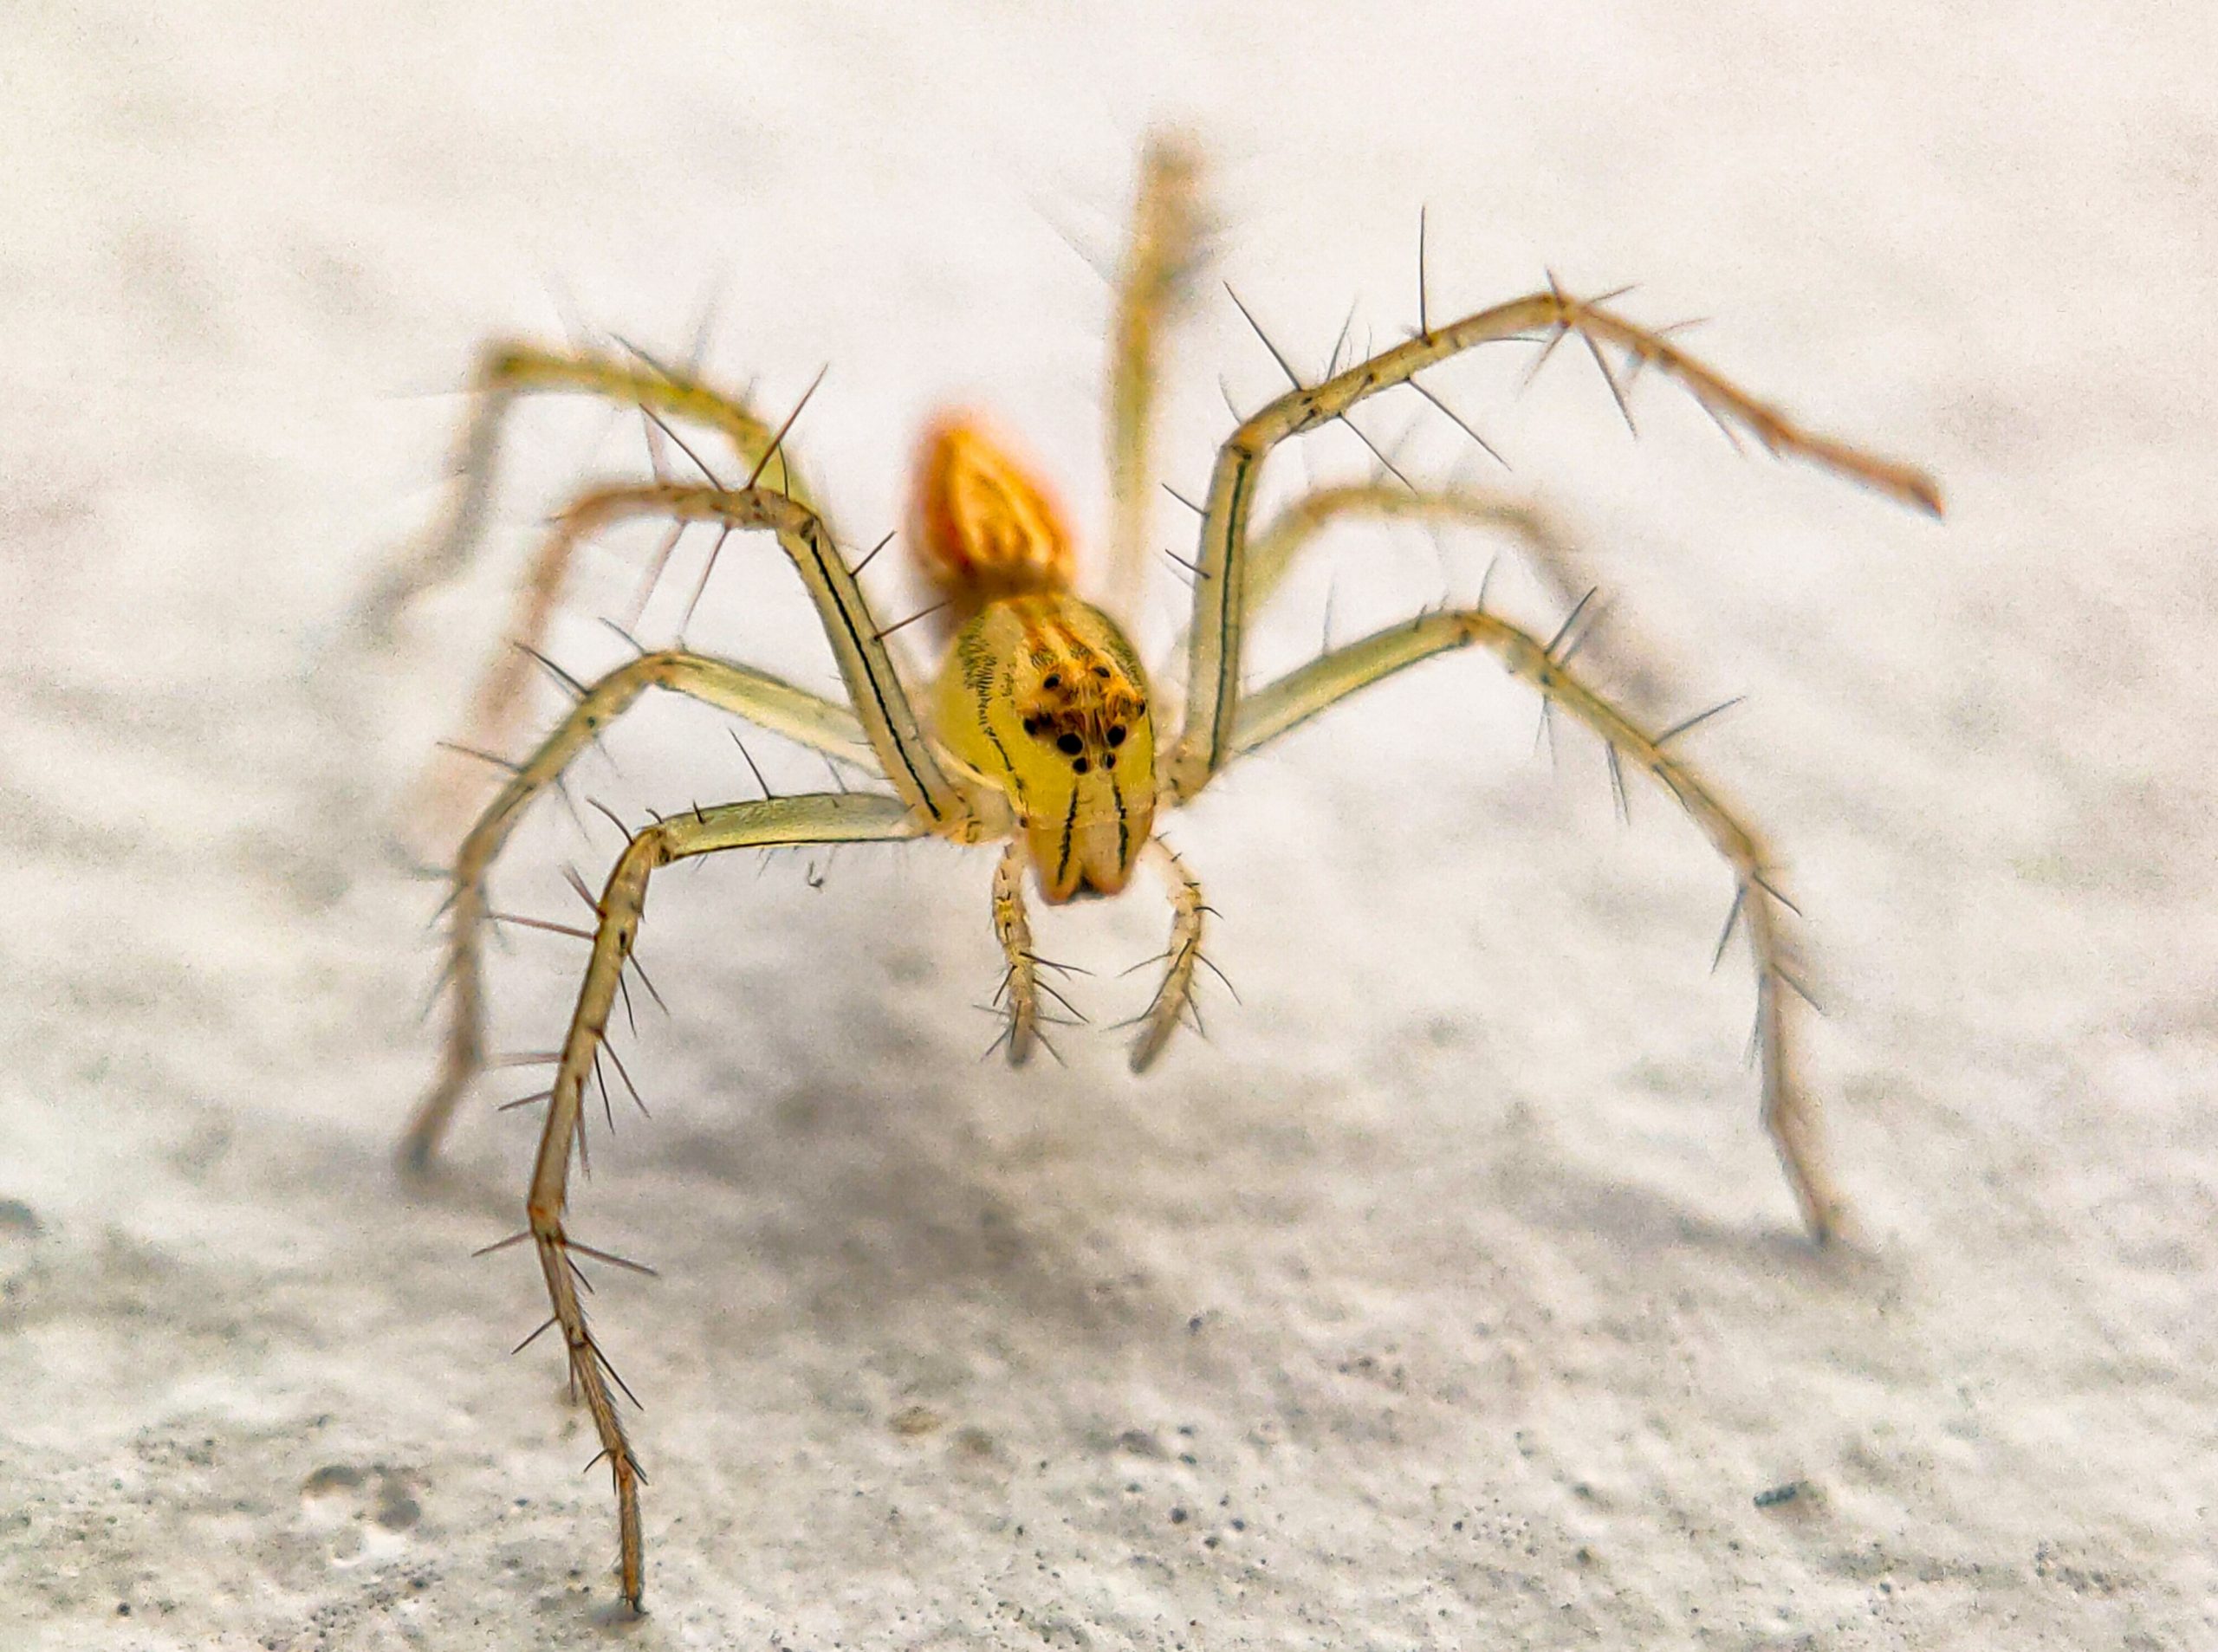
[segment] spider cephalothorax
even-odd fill
[[[1122,890],[1151,833],[1156,805],[1154,740],[1141,666],[1127,638],[1106,615],[1064,591],[1003,599],[984,606],[955,637],[935,699],[937,730],[952,753],[1004,792],[1017,819],[1043,898],[1056,904],[1085,891],[1112,895]]]
[[[954,637],[921,717],[844,553],[774,431],[740,399],[645,356],[495,345],[480,363],[480,405],[463,438],[463,486],[447,532],[379,594],[380,613],[463,563],[483,524],[497,432],[507,405],[524,392],[578,392],[720,433],[747,478],[649,482],[589,488],[563,514],[529,579],[514,632],[535,659],[574,546],[604,525],[638,517],[671,524],[657,570],[689,523],[774,535],[814,601],[843,686],[834,701],[733,661],[675,646],[649,651],[590,685],[556,672],[579,703],[509,776],[463,842],[452,871],[449,965],[456,1009],[441,1074],[408,1131],[409,1161],[427,1163],[464,1090],[485,1063],[481,947],[492,865],[522,813],[649,686],[688,695],[882,778],[885,790],[762,798],[661,814],[632,835],[595,899],[591,956],[548,1091],[522,1234],[535,1247],[576,1390],[591,1412],[619,1500],[622,1592],[636,1606],[645,1590],[639,1467],[580,1298],[580,1260],[617,1260],[569,1237],[563,1221],[588,1081],[596,1078],[654,873],[676,859],[732,849],[941,837],[958,844],[1005,843],[992,886],[993,926],[1007,966],[996,1001],[1009,1059],[1022,1061],[1038,1039],[1044,994],[1025,910],[1026,871],[1048,902],[1120,891],[1145,859],[1169,886],[1173,924],[1154,997],[1137,1018],[1132,1066],[1145,1068],[1190,1010],[1207,908],[1197,881],[1153,832],[1158,814],[1190,801],[1223,768],[1364,687],[1437,655],[1477,646],[1602,739],[1621,798],[1626,761],[1679,801],[1733,873],[1727,940],[1741,926],[1754,956],[1764,1116],[1807,1227],[1822,1240],[1840,1219],[1813,1101],[1794,1080],[1787,1011],[1802,988],[1784,932],[1788,908],[1764,843],[1672,743],[1708,712],[1652,733],[1573,671],[1578,613],[1547,640],[1480,606],[1430,611],[1333,649],[1274,681],[1249,688],[1242,669],[1247,628],[1300,548],[1337,522],[1398,516],[1482,525],[1521,536],[1545,562],[1553,543],[1530,508],[1480,492],[1378,483],[1316,489],[1255,523],[1260,468],[1279,443],[1345,418],[1359,404],[1489,340],[1580,337],[1623,399],[1606,352],[1677,380],[1725,428],[1938,514],[1939,494],[1923,473],[1805,431],[1651,332],[1554,285],[1436,327],[1426,307],[1421,241],[1417,329],[1392,348],[1277,398],[1242,421],[1217,452],[1193,560],[1183,716],[1158,754],[1154,704],[1138,655],[1110,614],[1073,594],[1073,540],[1048,492],[971,418],[950,417],[932,426],[921,448],[911,525],[915,554],[941,594]],[[1197,170],[1188,148],[1158,141],[1145,159],[1135,236],[1112,327],[1109,403],[1112,582],[1128,601],[1139,569],[1151,489],[1150,437],[1162,340],[1198,258]],[[500,743],[520,702],[518,677],[496,668],[476,704],[477,747]]]
[[[934,734],[965,768],[1005,797],[1026,845],[1042,897],[1052,903],[1122,891],[1152,831],[1156,784],[1145,670],[1130,642],[1109,616],[1074,595],[1072,537],[1051,495],[974,417],[950,414],[933,424],[918,450],[911,521],[917,556],[959,621],[932,699]]]

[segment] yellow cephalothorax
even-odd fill
[[[1067,592],[1053,592],[990,602],[957,632],[938,678],[933,703],[935,731],[950,752],[1005,794],[1017,816],[1042,897],[1058,904],[1086,892],[1118,893],[1151,834],[1155,805],[1154,738],[1144,672],[1130,644],[1109,617]]]
[[[700,376],[644,355],[496,343],[485,351],[456,470],[464,477],[447,528],[377,592],[364,617],[376,625],[465,562],[488,519],[499,431],[508,408],[526,394],[578,392],[715,434],[737,469],[728,480],[679,438],[699,476],[601,484],[574,498],[531,564],[509,632],[521,652],[486,677],[463,751],[496,763],[506,777],[455,853],[447,912],[453,1014],[444,1064],[406,1137],[408,1162],[428,1163],[463,1092],[487,1063],[483,935],[497,918],[586,936],[591,955],[567,1033],[548,1054],[549,1087],[510,1105],[546,1105],[521,1234],[537,1258],[570,1370],[614,1481],[624,1597],[644,1598],[643,1478],[615,1399],[620,1387],[584,1310],[585,1262],[621,1264],[567,1231],[569,1167],[584,1157],[587,1084],[630,1077],[609,1040],[652,882],[673,861],[726,851],[941,839],[962,846],[1001,842],[990,908],[1005,969],[994,998],[1008,1059],[1021,1063],[1070,1005],[1031,943],[1027,885],[1052,904],[1124,891],[1143,859],[1169,898],[1171,924],[1153,995],[1132,1020],[1131,1066],[1144,1071],[1196,1011],[1210,908],[1197,878],[1155,832],[1158,818],[1191,802],[1224,768],[1367,686],[1439,656],[1477,648],[1602,741],[1622,807],[1627,775],[1648,774],[1680,804],[1730,871],[1734,897],[1719,951],[1738,929],[1754,956],[1763,1115],[1809,1230],[1821,1240],[1841,1221],[1814,1100],[1798,1081],[1791,1018],[1803,990],[1777,865],[1765,843],[1678,743],[1709,712],[1657,729],[1623,709],[1573,663],[1586,639],[1555,537],[1530,505],[1478,489],[1384,477],[1313,487],[1292,497],[1263,487],[1265,463],[1281,444],[1352,419],[1368,400],[1405,386],[1471,433],[1418,376],[1497,341],[1581,340],[1622,404],[1636,373],[1676,379],[1722,427],[1939,515],[1939,491],[1923,472],[1805,430],[1651,330],[1555,285],[1449,320],[1430,314],[1420,242],[1415,329],[1382,352],[1294,387],[1248,414],[1216,450],[1190,559],[1172,554],[1191,590],[1177,716],[1163,723],[1135,649],[1110,615],[1073,594],[1073,539],[1049,491],[971,416],[949,415],[930,427],[919,450],[909,537],[953,638],[928,699],[919,696],[876,617],[858,579],[871,559],[836,534],[780,426]],[[594,897],[591,929],[500,912],[488,886],[496,860],[522,815],[651,687],[682,694],[820,754],[867,784],[677,808],[634,830]],[[777,545],[809,596],[840,679],[836,698],[672,639],[587,683],[542,652],[574,550],[605,528],[639,519],[666,525],[641,603],[690,526]],[[1246,638],[1291,563],[1327,529],[1393,519],[1488,529],[1521,539],[1570,612],[1551,637],[1475,605],[1428,610],[1336,646],[1275,678],[1254,681]],[[1110,327],[1106,606],[1129,615],[1151,538],[1154,424],[1167,343],[1207,242],[1194,152],[1167,137],[1150,145]],[[518,761],[502,755],[522,703],[524,659],[543,664],[576,699],[562,720]]]
[[[1151,836],[1155,807],[1154,744],[1145,672],[1133,648],[1112,619],[1070,592],[1069,534],[1047,492],[973,420],[950,417],[937,423],[920,448],[912,518],[918,556],[963,621],[951,643],[932,698],[933,731],[952,755],[1006,797],[1018,821],[1043,898],[1058,904],[1082,893],[1117,894]]]

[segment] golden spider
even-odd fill
[[[611,1467],[619,1517],[621,1593],[637,1609],[645,1593],[639,1467],[579,1295],[574,1254],[615,1261],[567,1236],[563,1221],[571,1157],[584,1151],[580,1111],[656,871],[680,858],[732,849],[943,838],[964,845],[1003,843],[991,891],[994,928],[1008,962],[998,1002],[1008,1059],[1021,1063],[1038,1038],[1043,992],[1024,905],[1026,873],[1048,904],[1119,893],[1145,861],[1167,881],[1173,915],[1166,965],[1130,1053],[1135,1072],[1156,1059],[1190,1005],[1208,911],[1199,884],[1156,833],[1158,816],[1192,800],[1224,767],[1365,687],[1434,656],[1476,645],[1601,737],[1618,786],[1628,758],[1676,798],[1733,871],[1735,923],[1746,925],[1756,967],[1763,1116],[1811,1234],[1823,1241],[1843,1211],[1826,1169],[1818,1115],[1791,1070],[1782,898],[1763,841],[1671,745],[1698,717],[1651,735],[1570,671],[1569,627],[1546,639],[1479,607],[1428,612],[1336,649],[1252,692],[1242,685],[1246,627],[1303,544],[1335,521],[1410,514],[1488,523],[1535,538],[1530,514],[1480,493],[1361,485],[1312,491],[1258,528],[1250,521],[1262,467],[1274,449],[1389,389],[1418,385],[1419,373],[1491,340],[1582,339],[1618,393],[1605,351],[1673,378],[1722,425],[1938,515],[1938,490],[1923,473],[1806,431],[1651,332],[1554,285],[1439,326],[1425,312],[1421,243],[1418,328],[1403,343],[1277,398],[1242,422],[1219,449],[1200,515],[1183,718],[1162,704],[1118,621],[1073,594],[1072,540],[1045,491],[970,419],[944,418],[924,438],[916,470],[913,547],[948,607],[952,642],[921,706],[896,668],[850,565],[783,452],[784,437],[735,397],[643,356],[498,343],[483,353],[457,468],[463,480],[450,523],[379,595],[381,616],[461,567],[481,534],[503,415],[527,392],[577,392],[719,433],[749,476],[742,487],[658,481],[589,488],[562,512],[524,582],[515,632],[523,649],[491,669],[473,714],[482,744],[503,738],[580,540],[619,521],[649,517],[671,524],[657,570],[687,524],[769,534],[790,559],[819,614],[845,690],[842,704],[737,663],[677,648],[650,651],[576,692],[574,707],[509,778],[464,839],[451,871],[448,964],[454,1009],[441,1071],[405,1137],[407,1163],[427,1164],[465,1087],[485,1065],[481,945],[490,869],[525,808],[651,685],[689,696],[882,777],[887,792],[772,797],[690,809],[632,833],[597,900],[590,961],[555,1066],[521,1233],[535,1247],[569,1366]],[[1196,161],[1183,142],[1158,138],[1144,157],[1132,243],[1119,282],[1107,396],[1112,558],[1130,583],[1140,565],[1163,334],[1191,288],[1202,237]]]

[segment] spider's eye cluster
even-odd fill
[[[1024,734],[1068,759],[1073,774],[1086,774],[1098,766],[1106,771],[1117,768],[1117,753],[1131,735],[1132,727],[1146,715],[1146,705],[1130,682],[1110,664],[1080,659],[1047,671],[1040,677],[1035,697],[1021,721]]]
[[[1146,841],[1156,787],[1150,694],[1143,666],[1127,640],[1107,617],[1073,597],[1008,599],[990,603],[957,635],[939,681],[937,732],[963,761],[1002,787],[1021,818],[1048,823],[1036,859],[1053,874],[1043,886],[1064,891],[1055,899],[1069,898],[1059,863],[1064,826],[1121,869]],[[1119,878],[1105,871],[1094,885],[1109,893]]]

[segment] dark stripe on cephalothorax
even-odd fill
[[[1002,762],[1008,777],[1015,787],[1018,801],[1021,803],[1024,800],[1025,791],[1023,778],[1015,767],[1004,745],[998,734],[991,726],[982,722],[983,731]]]
[[[1126,806],[1120,783],[1112,773],[1110,782],[1117,812],[1119,832],[1119,865],[1120,871],[1129,865],[1130,845],[1130,830]]]
[[[1079,803],[1077,788],[1073,786],[1070,805],[1063,826],[1055,882],[1060,883],[1065,877],[1072,853],[1075,820]]]

